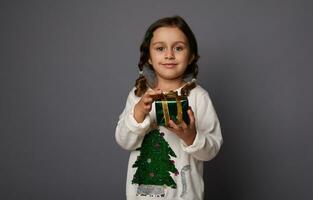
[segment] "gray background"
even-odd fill
[[[312,78],[313,26],[313,3],[309,0],[285,0],[258,1],[254,0],[184,1],[73,1],[42,1],[0,1],[1,34],[0,43],[0,199],[62,200],[69,199],[124,199],[127,164],[129,152],[123,150],[115,143],[114,132],[118,117],[124,106],[127,95],[137,77],[137,66],[140,42],[147,27],[158,18],[178,14],[184,17],[193,30],[198,40],[201,57],[199,61],[200,70],[199,83],[209,91],[222,125],[224,144],[217,158],[205,164],[205,186],[206,199],[231,200],[296,200],[313,200],[312,152],[313,84]]]

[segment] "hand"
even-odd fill
[[[193,144],[195,138],[197,133],[196,134],[195,119],[194,114],[191,108],[190,106],[187,112],[190,120],[190,122],[188,126],[184,121],[180,124],[179,125],[174,122],[173,120],[169,120],[169,127],[167,127],[169,130],[173,132],[180,138],[189,146],[189,145]]]
[[[153,100],[154,102],[154,96],[159,95],[163,92],[160,90],[155,91],[151,89],[148,89],[143,95],[137,104],[135,105],[134,110],[134,116],[135,120],[139,123],[143,122],[143,121],[145,117],[151,111]]]

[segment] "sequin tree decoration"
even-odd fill
[[[179,173],[174,164],[175,162],[169,158],[171,157],[169,156],[176,157],[175,153],[174,153],[167,142],[164,138],[164,133],[160,133],[158,129],[156,129],[149,132],[145,137],[140,148],[136,149],[140,151],[140,154],[132,167],[137,169],[132,181],[133,184],[145,185],[166,186],[173,188],[176,188],[176,184],[171,176],[169,172],[173,172],[176,177]]]

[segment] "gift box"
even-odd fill
[[[169,119],[173,120],[176,124],[180,124],[184,121],[187,124],[189,124],[189,119],[187,111],[189,107],[188,100],[187,96],[183,95],[178,95],[178,93],[176,92],[169,92],[169,93],[156,96],[155,101],[155,106],[157,125],[162,126],[168,126]]]

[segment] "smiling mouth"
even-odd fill
[[[162,64],[164,67],[168,68],[172,68],[176,66],[178,64],[174,63],[166,63]]]

